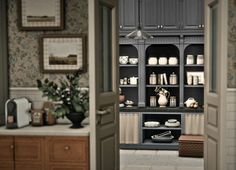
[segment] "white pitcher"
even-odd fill
[[[158,103],[160,107],[166,107],[167,103],[168,103],[168,99],[170,95],[170,94],[167,90],[166,93],[161,91],[157,94],[159,95]]]

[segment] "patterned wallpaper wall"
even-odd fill
[[[88,29],[88,4],[87,0],[65,0],[65,30],[61,31],[19,31],[17,24],[17,18],[18,20],[17,11],[17,0],[8,0],[8,20],[9,54],[9,69],[10,83],[10,87],[36,87],[36,79],[42,79],[47,77],[53,80],[63,77],[63,75],[55,74],[43,74],[40,72],[39,59],[39,37],[43,34],[66,34],[87,33]],[[82,76],[80,83],[81,86],[88,86],[88,75],[87,73]]]
[[[236,1],[234,0],[228,0],[229,3],[228,8],[229,6],[228,13],[229,17],[228,18],[228,88],[236,88]]]

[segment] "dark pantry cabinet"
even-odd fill
[[[141,13],[140,14],[140,23],[144,30],[154,35],[169,32],[179,33],[182,32],[198,32],[203,30],[204,26],[204,0],[141,0],[140,9]],[[119,0],[120,24],[120,35],[124,35],[133,30],[138,26],[138,0]]]

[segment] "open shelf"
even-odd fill
[[[157,149],[164,149],[173,150],[177,150],[179,146],[178,140],[176,139],[175,139],[170,143],[155,143],[151,141],[153,140],[149,139],[145,139],[143,142],[143,146],[144,145]]]
[[[179,67],[179,65],[148,65],[147,63],[146,67]]]
[[[159,85],[146,85],[146,87],[176,87],[176,88],[180,86],[178,85],[161,85],[157,84]]]
[[[162,125],[158,127],[145,127],[145,126],[141,128],[144,130],[181,130],[181,129],[180,125],[179,127],[167,127],[164,125]]]
[[[138,85],[119,85],[120,87],[127,88],[138,87]]]
[[[124,65],[120,64],[119,67],[138,67],[137,63],[136,65],[128,64],[124,64],[126,65],[122,64]]]
[[[185,67],[204,67],[204,65],[202,64],[185,64]]]
[[[204,88],[204,85],[184,85],[184,87],[189,88]]]

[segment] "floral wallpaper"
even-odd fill
[[[235,0],[229,0],[228,11],[228,88],[236,88],[236,4]]]
[[[17,23],[18,18],[17,13],[17,0],[8,0],[8,33],[9,55],[9,69],[10,87],[36,87],[36,79],[50,78],[50,80],[57,80],[63,77],[63,74],[43,74],[40,72],[39,57],[39,37],[43,34],[70,34],[83,33],[87,34],[88,30],[88,0],[65,0],[65,29],[62,31],[19,31]],[[88,86],[88,72],[82,75],[80,83],[81,86]]]

